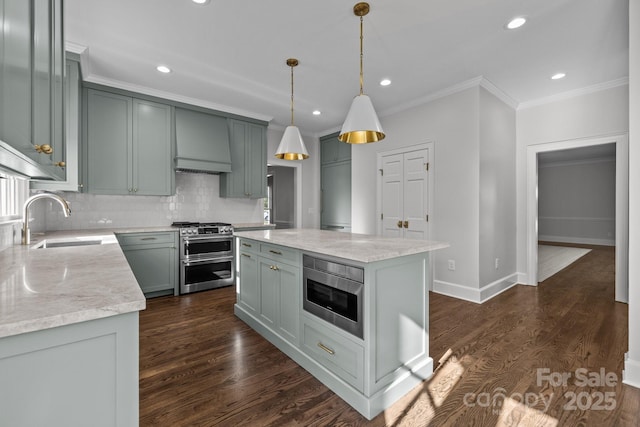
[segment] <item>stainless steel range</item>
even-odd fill
[[[210,223],[182,222],[176,222],[171,225],[179,228],[180,238],[180,294],[184,294],[232,285],[234,281],[234,273],[233,228],[231,224],[214,222]]]

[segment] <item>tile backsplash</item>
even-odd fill
[[[72,213],[70,217],[65,218],[58,204],[48,200],[39,200],[32,205],[32,222],[30,226],[33,231],[67,230],[168,225],[175,221],[218,221],[234,223],[254,223],[263,221],[263,199],[239,199],[219,197],[219,175],[188,173],[176,173],[176,194],[171,196],[126,196],[98,195],[68,192],[61,194],[69,202]]]

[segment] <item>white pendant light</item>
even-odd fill
[[[307,159],[309,155],[301,136],[299,129],[294,124],[293,71],[293,67],[297,66],[299,62],[296,58],[287,59],[286,63],[291,69],[291,125],[286,128],[281,141],[275,154],[275,157],[279,159],[290,160],[300,160]]]
[[[370,10],[369,3],[361,2],[355,5],[353,9],[355,15],[360,17],[360,94],[354,98],[338,138],[342,142],[357,144],[376,142],[385,138],[385,134],[381,126],[370,99],[363,91],[363,18]]]

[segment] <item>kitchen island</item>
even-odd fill
[[[428,252],[449,246],[440,242],[384,238],[375,236],[310,229],[237,232],[236,261],[237,300],[235,314],[318,379],[368,419],[373,418],[432,374],[433,362],[429,355],[428,316],[428,284],[431,273]],[[327,289],[324,299],[327,303],[325,308],[311,301]],[[347,291],[342,281],[350,285],[361,283],[357,291]]]
[[[97,426],[138,425],[138,311],[145,309],[145,298],[113,234],[102,232],[87,233],[58,232],[53,240],[46,236],[51,247],[40,248],[37,236],[31,246],[15,245],[0,252],[0,425]],[[102,244],[86,244],[99,238]],[[94,235],[83,242],[87,234]]]

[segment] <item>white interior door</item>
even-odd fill
[[[404,181],[403,185],[404,201],[403,210],[404,214],[403,227],[405,238],[418,239],[427,239],[428,205],[428,196],[428,149],[404,153]]]
[[[381,158],[382,179],[381,198],[381,209],[382,235],[386,237],[397,237],[419,239],[427,239],[428,209],[428,170],[429,164],[428,149],[420,149],[406,152],[386,155]]]

